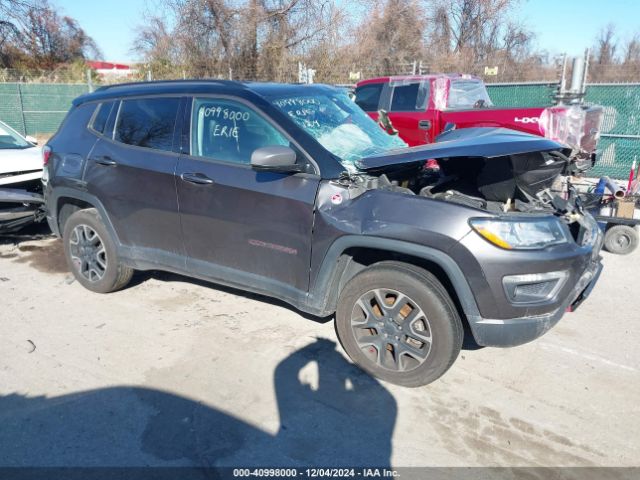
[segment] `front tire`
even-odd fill
[[[63,239],[65,255],[69,267],[78,282],[91,291],[98,293],[109,293],[120,289],[128,284],[133,274],[133,269],[125,265],[119,260],[115,243],[101,219],[95,208],[77,211],[69,217],[64,226]]]
[[[433,382],[445,373],[455,361],[461,348],[463,339],[463,327],[454,303],[438,279],[428,271],[411,265],[398,262],[380,262],[362,271],[347,283],[340,295],[336,316],[336,331],[343,348],[355,363],[368,373],[387,382],[410,387],[417,387]]]

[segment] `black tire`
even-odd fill
[[[130,281],[134,271],[119,260],[115,243],[101,219],[96,209],[91,208],[77,211],[70,216],[64,225],[63,240],[66,261],[76,280],[86,288],[97,293],[109,293],[125,287]],[[94,232],[89,235],[85,232]]]
[[[604,238],[604,247],[608,252],[621,255],[626,255],[632,252],[637,248],[639,239],[637,230],[633,227],[625,225],[615,225],[607,229]]]
[[[387,382],[409,387],[417,387],[431,383],[444,374],[456,360],[463,343],[463,327],[456,308],[447,291],[433,274],[421,268],[399,262],[385,261],[372,265],[356,275],[349,281],[340,294],[336,315],[336,331],[343,348],[355,363],[366,372]],[[375,298],[380,291],[385,292],[384,302],[387,302],[383,313]],[[407,344],[424,356],[423,360],[413,358],[407,350]],[[362,306],[372,294],[371,311],[367,314]],[[401,313],[406,308],[398,302],[400,297],[411,307],[408,314]],[[373,345],[362,347],[370,341],[382,343],[385,348],[379,350]],[[393,331],[404,325],[409,318],[411,323],[395,335]],[[369,318],[374,319],[380,327],[369,328]],[[432,339],[430,343],[417,340],[428,336]],[[415,307],[419,308],[414,318],[410,317]],[[406,297],[394,296],[397,292]],[[417,329],[420,321],[423,329]],[[421,337],[412,337],[415,332]],[[392,312],[398,310],[399,316]],[[383,356],[378,355],[384,350]],[[381,312],[381,317],[375,312]]]

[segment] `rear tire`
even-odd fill
[[[91,208],[77,211],[70,216],[64,225],[63,240],[65,255],[69,268],[79,282],[86,288],[97,293],[109,293],[125,287],[130,281],[134,271],[119,260],[115,243],[101,219],[96,209]]]
[[[632,252],[637,248],[639,239],[637,230],[631,226],[623,225],[615,225],[607,229],[604,238],[604,245],[606,250],[611,253],[622,255],[626,255]]]
[[[336,315],[336,331],[343,348],[355,363],[369,374],[388,382],[409,387],[417,387],[433,382],[445,373],[455,361],[461,348],[463,339],[463,327],[455,306],[447,292],[435,276],[426,270],[411,265],[398,262],[380,262],[362,271],[347,283],[340,295]]]

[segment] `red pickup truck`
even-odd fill
[[[439,134],[449,128],[490,127],[503,127],[546,137],[563,143],[572,148],[572,156],[582,171],[593,165],[603,112],[601,107],[565,106],[526,108],[494,108],[482,79],[470,75],[450,74],[433,75],[380,77],[361,81],[355,87],[355,102],[375,120],[379,122],[380,111],[384,111],[401,138],[411,146],[434,142]]]

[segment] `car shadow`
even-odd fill
[[[276,415],[251,386],[251,382],[230,384],[221,382],[208,390],[212,397],[194,399],[158,389],[123,386],[92,390],[54,397],[31,397],[15,394],[0,397],[0,467],[15,466],[84,467],[99,466],[169,466],[192,467],[236,466],[390,466],[391,443],[397,412],[396,400],[381,384],[346,361],[330,340],[319,339],[287,356],[277,367],[274,374],[274,386],[280,423],[275,433],[266,431],[211,405],[225,399],[232,402],[234,398],[255,398],[251,408],[269,423]],[[317,376],[307,384],[300,379],[300,371],[310,364],[317,365]]]

